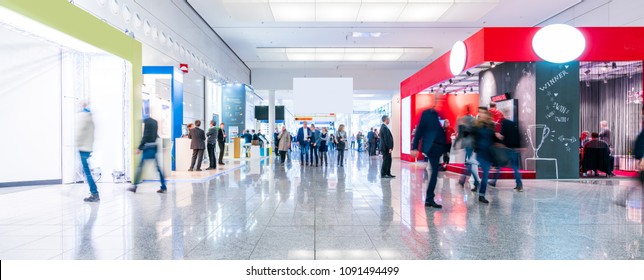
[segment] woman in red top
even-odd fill
[[[444,120],[443,128],[445,132],[446,140],[446,148],[443,156],[442,171],[446,171],[450,158],[450,152],[452,145],[452,137],[455,133],[455,131],[450,125],[450,123],[448,119]]]

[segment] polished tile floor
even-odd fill
[[[636,182],[627,180],[525,181],[525,193],[513,192],[513,182],[506,180],[488,191],[489,206],[478,203],[472,193],[456,184],[457,175],[441,172],[437,189],[437,200],[445,206],[442,210],[426,209],[422,199],[428,178],[422,164],[394,161],[393,169],[397,179],[379,179],[380,158],[352,153],[345,167],[301,167],[298,161],[281,165],[270,160],[256,161],[205,183],[172,183],[167,194],[155,194],[158,185],[145,183],[136,194],[125,192],[125,184],[100,184],[102,202],[85,204],[82,199],[87,193],[86,185],[61,185],[5,191],[0,194],[0,259],[361,259],[644,259],[644,238],[642,220],[642,190]]]

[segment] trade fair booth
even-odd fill
[[[410,161],[412,130],[416,126],[423,111],[434,106],[437,97],[444,98],[440,116],[455,125],[457,119],[465,114],[467,108],[475,115],[477,106],[486,106],[494,100],[500,110],[506,111],[505,117],[518,122],[522,135],[521,166],[525,178],[550,179],[578,179],[584,167],[580,155],[582,151],[579,136],[583,131],[601,132],[600,122],[605,120],[611,130],[609,168],[600,174],[609,174],[611,169],[626,174],[634,170],[634,160],[631,154],[635,138],[642,128],[642,61],[644,57],[644,27],[574,27],[558,24],[545,27],[518,27],[484,28],[467,39],[454,44],[454,48],[401,83],[401,159]]]
[[[183,73],[178,69],[172,66],[143,66],[143,70],[144,84],[142,96],[142,119],[151,117],[158,121],[158,133],[162,147],[161,152],[158,156],[161,167],[167,175],[171,172],[175,170],[184,171],[188,170],[191,157],[190,140],[181,136],[187,134],[187,128],[183,125]],[[151,171],[146,173],[155,174]],[[154,178],[151,174],[149,177]]]
[[[1,80],[4,86],[0,91],[0,125],[8,134],[3,138],[0,150],[3,156],[0,186],[72,183],[84,180],[80,165],[80,159],[75,148],[76,115],[85,107],[91,112],[95,127],[93,150],[90,164],[99,182],[104,181],[110,182],[117,177],[131,176],[136,159],[133,155],[136,148],[133,139],[140,140],[141,134],[140,126],[132,125],[140,120],[140,87],[134,86],[140,83],[141,45],[128,36],[64,0],[44,1],[0,1],[0,35],[3,39],[1,55],[3,63]],[[74,18],[73,23],[65,18]]]

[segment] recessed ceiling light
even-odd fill
[[[382,36],[384,34],[380,32],[351,32],[351,37],[358,38],[377,38]]]
[[[499,4],[500,0],[407,0],[260,0],[235,1],[229,0],[222,3],[230,15],[241,20],[254,20],[260,22],[270,21],[281,22],[440,22],[474,22],[478,20]]]
[[[433,48],[257,48],[257,54],[261,61],[427,61],[433,52]]]

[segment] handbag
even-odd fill
[[[493,162],[494,166],[500,167],[505,166],[509,164],[510,159],[508,155],[509,151],[509,148],[502,146],[493,146],[491,147],[490,147],[493,159]]]
[[[337,144],[337,149],[340,150],[344,150],[345,148],[345,142],[343,141],[339,141]]]
[[[253,146],[259,146],[259,140],[252,140],[251,143]]]

